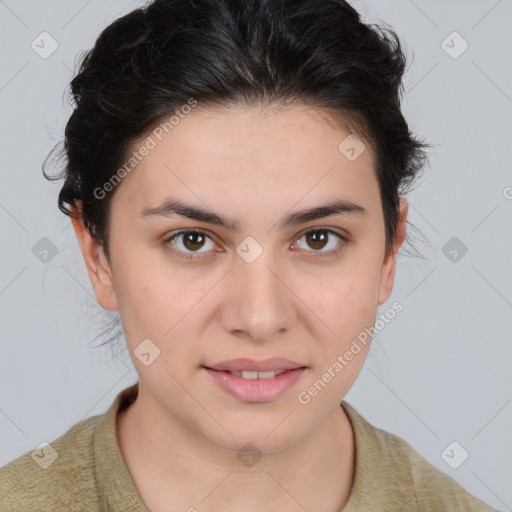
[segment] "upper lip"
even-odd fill
[[[262,372],[282,370],[291,370],[305,367],[302,364],[282,358],[273,357],[269,359],[259,361],[245,358],[240,358],[222,362],[215,365],[204,366],[217,371],[253,371]]]

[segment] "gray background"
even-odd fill
[[[512,128],[512,0],[351,1],[368,22],[387,21],[399,34],[411,62],[406,76],[403,110],[413,132],[436,145],[423,179],[410,195],[410,220],[419,231],[411,233],[425,259],[401,256],[392,297],[380,310],[386,311],[396,299],[405,309],[379,333],[358,380],[345,399],[375,425],[402,437],[430,462],[462,484],[468,491],[500,510],[512,510],[512,380],[510,368],[512,357],[512,175],[509,157]],[[0,267],[0,313],[1,343],[0,372],[0,465],[60,435],[77,422],[105,411],[119,391],[137,380],[129,355],[89,346],[103,322],[70,221],[58,211],[56,203],[60,184],[50,184],[42,177],[41,164],[54,144],[61,140],[70,109],[66,92],[79,52],[91,47],[103,27],[143,2],[84,0],[50,1],[0,0],[0,106],[1,110]],[[51,56],[43,60],[30,45],[45,30],[60,45]],[[469,453],[469,458],[455,470],[450,467],[441,455],[454,440]],[[56,255],[48,254],[46,262],[37,250],[46,236],[56,248]],[[459,56],[463,41],[450,34],[457,31],[470,46]],[[462,258],[462,243],[469,250]],[[454,236],[456,245],[445,247]],[[450,459],[457,461],[457,448]]]

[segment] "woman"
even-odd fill
[[[363,25],[356,10],[342,0],[157,0],[119,19],[102,32],[71,84],[76,105],[65,131],[65,150],[68,161],[58,207],[71,217],[98,303],[107,310],[118,311],[139,382],[120,392],[106,413],[80,422],[53,442],[18,458],[0,470],[0,510],[245,511],[482,511],[493,510],[423,459],[407,442],[368,423],[344,398],[358,376],[369,349],[377,308],[387,302],[392,290],[398,252],[406,237],[408,204],[404,194],[426,163],[426,145],[413,137],[400,111],[400,89],[406,61],[394,31]],[[388,311],[401,310],[397,302]]]

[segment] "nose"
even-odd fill
[[[239,256],[235,260],[234,267],[227,277],[226,287],[227,293],[224,297],[221,313],[221,322],[224,329],[234,335],[247,337],[256,342],[270,341],[289,331],[297,320],[297,299],[291,290],[290,277],[276,261],[268,251],[264,251],[255,261],[249,263]]]

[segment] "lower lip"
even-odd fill
[[[227,372],[214,370],[204,367],[207,372],[218,383],[220,387],[233,396],[243,401],[259,403],[271,401],[288,390],[299,380],[305,369],[305,367],[287,371],[270,379],[245,379]]]

